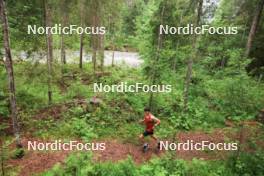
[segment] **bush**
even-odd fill
[[[261,150],[255,153],[241,153],[238,158],[233,157],[230,162],[229,165],[233,168],[233,172],[234,172],[238,175],[244,176],[248,176],[252,175],[257,176],[262,176],[264,172],[264,164],[263,166],[264,160],[264,156],[263,149],[261,152]]]
[[[72,129],[74,134],[86,141],[88,141],[97,137],[97,135],[93,132],[93,128],[87,124],[85,119],[73,118],[71,124]]]

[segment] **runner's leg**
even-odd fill
[[[155,135],[151,135],[151,138],[154,139],[157,144],[157,149],[160,150],[160,142],[156,136]]]
[[[145,135],[141,134],[140,133],[139,138],[142,144],[144,143],[144,136]]]
[[[150,136],[152,137],[151,138],[155,140],[156,142],[158,140],[156,136],[154,134]]]

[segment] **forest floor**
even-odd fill
[[[93,157],[96,162],[117,162],[125,159],[130,155],[136,164],[141,164],[155,157],[163,157],[161,156],[167,153],[164,151],[156,151],[156,144],[153,142],[150,143],[150,149],[145,153],[142,152],[142,146],[137,144],[129,143],[124,143],[117,139],[108,139],[102,140],[96,141],[97,142],[104,142],[106,145],[106,149],[102,151],[93,151]],[[7,161],[8,168],[19,167],[19,172],[18,170],[20,176],[29,176],[33,174],[40,173],[47,170],[51,168],[58,163],[63,164],[67,156],[72,152],[66,151],[55,151],[49,152],[31,151],[27,151],[24,157],[20,159],[11,159]],[[192,140],[195,142],[199,142],[207,140],[214,143],[226,141],[226,138],[228,138],[232,141],[236,141],[240,139],[240,134],[232,132],[233,127],[229,129],[216,129],[210,133],[206,132],[198,131],[183,132],[181,131],[178,133],[176,138],[178,142],[183,142],[187,140]],[[189,160],[195,158],[203,160],[218,160],[227,158],[232,152],[224,151],[199,151],[195,150],[189,151],[183,150],[171,151],[175,153],[175,158]],[[258,134],[252,131],[251,132],[247,129],[243,136],[242,142],[244,142],[251,138]],[[47,142],[39,139],[28,137],[24,137],[22,140],[22,144],[26,147],[28,141]],[[251,150],[249,146],[245,146],[245,150],[250,152]],[[264,147],[264,143],[260,143],[258,144]],[[13,149],[14,144],[10,145]]]
[[[150,142],[150,149],[145,153],[142,152],[142,144],[136,144],[132,141],[128,141],[124,142],[123,139],[110,138],[102,138],[93,141],[96,142],[105,143],[106,149],[101,151],[93,151],[93,158],[95,162],[117,162],[126,159],[129,155],[137,165],[141,164],[148,161],[153,158],[162,156],[169,152],[173,152],[175,159],[191,160],[195,158],[203,160],[222,160],[227,158],[234,152],[230,151],[222,151],[216,150],[212,151],[208,150],[201,151],[193,150],[157,151],[155,141]],[[210,131],[203,130],[195,131],[177,131],[176,136],[172,139],[160,139],[163,141],[168,141],[180,143],[189,140],[195,143],[197,142],[208,141],[213,143],[234,142],[240,141],[243,145],[244,151],[253,152],[254,150],[247,141],[255,140],[257,145],[264,147],[264,142],[260,140],[256,140],[259,133],[263,133],[263,131],[259,125],[253,121],[251,122],[244,122],[243,130],[228,120],[225,128],[217,128]],[[47,142],[51,142],[29,135],[33,132],[28,129],[24,129],[24,134],[22,140],[22,144],[25,148],[26,152],[24,157],[20,159],[9,159],[6,163],[8,168],[17,168],[17,172],[21,176],[30,176],[33,174],[40,173],[52,168],[56,164],[63,164],[68,155],[75,152],[73,151],[37,151],[27,150],[28,141]],[[43,120],[47,117],[52,116],[54,120],[59,119],[61,114],[70,107],[85,105],[83,99],[79,98],[78,99],[68,103],[55,105],[44,109],[37,112],[34,118],[38,120]],[[11,150],[15,148],[15,144],[13,142],[9,147]],[[8,134],[12,129],[7,129]],[[82,142],[80,139],[73,139]]]

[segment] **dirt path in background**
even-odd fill
[[[136,164],[141,164],[155,157],[161,157],[167,152],[163,151],[156,151],[156,144],[152,142],[150,144],[150,150],[145,153],[142,152],[142,146],[130,143],[123,143],[117,140],[109,139],[101,140],[96,142],[105,142],[106,149],[103,151],[94,151],[94,160],[97,162],[111,161],[114,162],[125,159],[130,155]],[[10,159],[7,164],[8,164],[8,168],[19,166],[20,170],[19,176],[30,176],[34,173],[40,173],[49,169],[53,167],[57,163],[64,163],[65,158],[69,155],[70,151],[43,152],[27,151],[25,155],[22,159]],[[187,140],[191,140],[194,142],[209,141],[214,143],[225,142],[227,139],[231,141],[238,140],[240,136],[239,137],[239,133],[232,132],[232,128],[222,130],[224,129],[216,129],[210,133],[193,131],[191,132],[179,132],[176,138],[178,142],[186,142]],[[214,160],[225,159],[232,152],[224,151],[200,151],[194,150],[190,151],[182,150],[177,151],[171,151],[175,153],[175,158],[179,158],[187,160],[190,160],[194,158],[205,160]],[[246,130],[246,133],[244,133],[242,141],[246,141],[249,139],[258,135],[259,134],[255,131]],[[23,138],[22,142],[25,147],[27,147],[27,142],[29,141],[46,142],[31,138]],[[263,141],[257,144],[264,147]],[[246,147],[245,150],[250,151],[250,148]]]

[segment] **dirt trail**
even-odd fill
[[[159,156],[164,152],[159,152],[152,147],[157,145],[153,144],[155,143],[150,143],[150,149],[145,153],[142,152],[142,146],[133,144],[123,143],[116,140],[110,140],[108,139],[104,141],[96,141],[99,142],[104,142],[106,145],[106,150],[102,151],[93,151],[93,159],[97,162],[111,161],[116,162],[125,159],[130,155],[137,164],[147,161],[155,156]],[[40,173],[52,168],[56,163],[61,163],[62,165],[67,157],[71,152],[67,151],[54,151],[50,152],[38,151],[27,151],[24,157],[20,159],[12,159],[8,160],[7,164],[7,168],[19,167],[20,171],[18,176],[30,176],[34,173]],[[42,142],[52,142],[50,141],[46,141],[40,140],[33,138],[22,138],[22,143],[26,149],[28,141],[36,141],[37,143]],[[15,144],[11,144],[10,148],[15,148]]]
[[[99,141],[101,142],[105,142],[106,144],[106,150],[98,151],[94,152],[94,160],[102,162],[107,161],[111,161],[116,162],[120,160],[126,159],[129,156],[131,156],[135,163],[140,164],[149,160],[154,157],[158,157],[162,156],[163,153],[164,155],[164,151],[161,151],[157,150],[157,144],[154,142],[150,142],[149,145],[149,149],[147,152],[143,153],[142,149],[142,145],[138,145],[130,143],[123,143],[117,140],[107,140],[105,141]]]
[[[18,166],[19,168],[19,176],[30,176],[34,174],[35,173],[40,173],[51,168],[57,163],[63,163],[63,162],[66,158],[70,152],[68,151],[45,152],[29,151],[27,151],[27,145],[28,141],[44,142],[48,142],[47,141],[39,140],[40,139],[31,138],[27,137],[29,138],[23,138],[21,141],[25,149],[25,155],[23,158],[19,159],[11,159],[7,161],[7,168],[10,169]],[[16,144],[12,144],[11,146],[10,144],[10,148],[14,149]]]
[[[140,164],[149,160],[155,157],[161,157],[166,151],[157,151],[155,142],[150,143],[150,150],[144,154],[142,151],[142,146],[130,143],[123,143],[117,140],[105,139],[107,140],[101,140],[96,142],[105,142],[107,148],[103,151],[94,151],[94,160],[97,162],[111,161],[114,162],[125,159],[130,155],[136,164]],[[45,152],[27,151],[25,155],[22,159],[10,159],[8,162],[8,168],[11,168],[15,166],[20,166],[20,176],[29,176],[35,173],[39,173],[49,169],[53,167],[57,163],[63,163],[65,159],[69,154],[71,152],[67,151]],[[179,132],[177,135],[177,142],[185,142],[188,140],[193,140],[194,142],[209,141],[215,143],[224,142],[228,139],[232,141],[239,139],[239,133],[230,132],[233,130],[231,129],[226,130],[220,129],[216,129],[212,132],[208,133],[200,131],[184,132]],[[215,160],[224,159],[232,152],[224,151],[199,151],[195,150],[189,151],[184,150],[175,151],[175,158],[179,158],[187,160],[190,160],[194,158],[206,160]],[[246,130],[243,141],[247,141],[249,138],[256,137],[258,133],[254,132],[255,131]],[[23,138],[22,142],[25,147],[28,141],[32,141],[45,142],[37,139],[27,138]],[[263,141],[257,145],[264,146]]]

